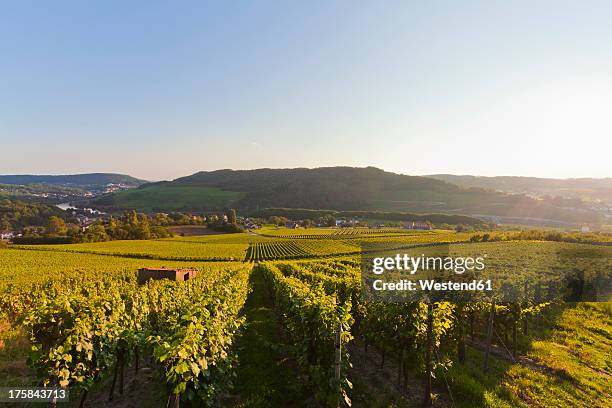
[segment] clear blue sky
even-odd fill
[[[549,176],[553,177],[612,176],[612,2],[514,1],[450,2],[434,1],[328,2],[241,2],[71,1],[14,1],[0,3],[0,174],[19,173],[55,174],[97,171],[121,172],[148,179],[169,179],[199,171],[222,168],[307,167],[334,165],[374,166],[406,174],[453,173],[457,174]]]

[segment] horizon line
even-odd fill
[[[511,175],[505,174],[491,175],[487,175],[464,173],[450,173],[446,172],[422,174],[411,174],[392,171],[374,166],[359,166],[336,165],[332,166],[327,166],[307,167],[303,166],[289,167],[265,167],[243,168],[219,168],[211,170],[198,170],[188,174],[174,178],[152,179],[138,177],[126,172],[104,171],[69,172],[55,173],[20,173],[0,174],[0,177],[22,176],[43,177],[77,176],[103,174],[127,176],[146,182],[153,182],[172,181],[183,177],[187,177],[202,172],[212,172],[228,170],[233,171],[277,170],[289,170],[302,169],[311,170],[327,168],[348,168],[361,169],[374,168],[389,173],[407,176],[432,178],[434,176],[449,176],[464,177],[487,178],[529,178],[559,180],[578,180],[582,179],[603,180],[612,179],[612,176],[599,177],[593,176],[563,177],[552,177],[532,175]]]

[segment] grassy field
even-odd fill
[[[496,357],[487,372],[482,369],[483,351],[481,346],[469,347],[466,364],[453,366],[446,375],[459,406],[577,407],[609,407],[612,402],[612,384],[610,380],[612,361],[610,351],[612,347],[612,312],[610,303],[579,303],[560,306],[546,317],[550,321],[541,321],[528,338],[523,339],[525,351],[519,358],[515,359],[501,347],[500,353]],[[445,380],[439,379],[440,384]]]
[[[22,323],[32,308],[65,292],[93,285],[108,285],[126,296],[143,296],[135,285],[136,270],[141,267],[189,267],[199,269],[201,276],[220,277],[228,270],[253,267],[251,261],[269,261],[283,270],[288,280],[282,285],[295,285],[296,293],[321,293],[311,298],[313,302],[325,301],[326,291],[334,296],[356,290],[351,313],[362,325],[351,328],[345,357],[353,364],[347,375],[354,388],[347,391],[355,406],[415,406],[420,405],[424,382],[421,350],[414,350],[414,364],[406,368],[392,330],[387,332],[372,319],[385,310],[359,301],[359,252],[362,244],[400,246],[447,243],[450,255],[488,254],[488,267],[495,271],[526,276],[559,275],[578,268],[609,273],[612,269],[612,246],[537,241],[469,242],[469,234],[441,231],[372,230],[317,228],[297,230],[270,227],[253,233],[177,237],[150,241],[116,241],[88,244],[0,247],[0,384],[21,386],[37,383],[40,376],[26,365],[30,344]],[[547,306],[538,314],[519,324],[516,356],[509,350],[512,334],[507,305],[499,305],[489,368],[485,371],[482,365],[488,310],[486,305],[474,310],[475,321],[467,338],[466,361],[459,364],[456,353],[456,320],[450,319],[451,329],[440,338],[435,357],[434,406],[465,407],[481,406],[486,407],[607,407],[612,405],[612,303],[557,303]],[[290,339],[297,327],[292,321],[296,308],[275,297],[270,277],[255,267],[249,278],[250,293],[244,307],[244,326],[237,338],[235,369],[237,380],[213,405],[247,407],[326,405],[322,386],[310,372],[306,372],[299,349]],[[112,371],[102,371],[88,398],[92,407],[107,397]],[[166,396],[163,377],[145,374],[138,386],[151,395]],[[140,400],[140,406],[156,406],[133,389],[119,398],[116,407]],[[145,373],[154,372],[161,366],[153,361],[153,351],[143,347]],[[379,339],[370,340],[363,327],[382,330]],[[310,326],[307,336],[328,326]],[[403,370],[401,387],[397,385],[397,373]],[[333,347],[328,351],[318,349],[317,353],[333,355]],[[322,303],[317,310],[321,313],[330,305]],[[317,315],[307,314],[302,319],[313,319]],[[326,344],[322,337],[313,344]]]
[[[173,211],[190,210],[204,208],[225,208],[236,204],[246,194],[238,192],[226,191],[211,187],[173,186],[154,186],[149,186],[145,189],[136,189],[128,190],[116,193],[110,198],[101,200],[101,204],[113,207],[117,207],[127,209],[138,209],[141,211],[156,211],[160,208],[152,207],[150,203],[163,203],[163,209],[166,211]],[[175,197],[182,197],[177,201]]]

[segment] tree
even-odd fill
[[[0,232],[10,232],[12,229],[12,227],[9,219],[8,216],[4,215],[0,220]]]
[[[167,215],[169,214],[161,213],[157,213],[153,218],[151,224],[157,226],[164,226],[169,225],[172,223],[172,219]]]
[[[131,211],[125,211],[123,215],[123,219],[122,221],[126,224],[130,224],[131,228],[137,226],[139,220],[137,212],[133,210]]]
[[[136,224],[132,223],[130,226],[130,230],[129,235],[131,239],[151,239],[150,227],[149,223],[148,218],[145,214],[141,214],[136,216]]]
[[[268,221],[270,224],[274,224],[279,226],[283,226],[288,220],[289,222],[288,218],[284,217],[276,216],[273,216],[269,217]]]
[[[99,242],[108,241],[109,237],[106,232],[103,226],[99,224],[95,224],[90,226],[87,230],[85,234],[85,242]]]
[[[324,216],[321,223],[324,225],[329,226],[335,226],[336,221],[335,217],[329,214],[328,214]]]
[[[310,219],[306,219],[302,221],[302,225],[304,228],[308,228],[313,226],[314,225],[314,221]]]
[[[65,222],[60,218],[56,216],[50,216],[47,226],[47,236],[63,236],[67,234],[67,228]]]
[[[236,224],[236,213],[235,209],[230,209],[227,214],[227,222],[230,224]]]

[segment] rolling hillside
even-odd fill
[[[169,211],[173,210],[196,211],[220,210],[231,207],[243,210],[261,209],[271,207],[327,209],[432,212],[455,214],[470,214],[524,217],[572,222],[598,222],[599,214],[587,209],[567,209],[521,195],[513,195],[476,188],[464,188],[431,178],[390,173],[376,168],[329,167],[310,169],[303,168],[289,169],[224,170],[197,173],[168,182],[144,184],[138,188],[96,198],[89,204],[110,209],[138,209],[146,211]]]

